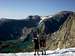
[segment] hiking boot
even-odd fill
[[[33,54],[36,55],[36,54],[37,53]]]
[[[46,55],[46,52],[43,54]]]
[[[43,51],[42,54],[43,56]]]

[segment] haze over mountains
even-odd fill
[[[75,12],[69,11],[64,11],[60,12],[54,15],[55,16],[50,16],[42,17],[37,15],[33,16],[30,16],[26,19],[21,20],[9,19],[0,19],[0,47],[1,51],[0,52],[13,52],[28,51],[33,51],[33,46],[31,34],[31,31],[38,27],[38,28],[40,32],[41,34],[41,32],[45,32],[48,37],[46,38],[48,38],[47,43],[48,45],[47,46],[48,48],[46,49],[51,49],[62,48],[75,47],[74,42],[75,44],[74,38],[75,40],[75,34],[74,36],[75,31],[74,33],[75,27],[74,28],[75,20]],[[46,18],[44,19],[42,21],[42,18]],[[63,45],[60,45],[61,44]]]

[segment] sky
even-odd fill
[[[23,19],[29,16],[30,15],[37,15],[44,16],[53,15],[61,11],[74,11],[75,13],[75,0],[0,0],[0,18],[4,18],[15,19]]]

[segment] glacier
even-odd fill
[[[63,49],[59,49],[53,50],[49,50],[45,51],[48,53],[45,55],[41,55],[41,52],[39,52],[40,55],[39,56],[75,56],[75,48],[67,48]],[[20,52],[18,53],[0,53],[0,56],[34,56],[34,52]],[[39,55],[35,55],[37,56]]]

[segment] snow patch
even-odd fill
[[[46,53],[47,51],[47,55],[43,55],[44,56],[75,56],[75,48],[69,48],[65,49],[57,50],[59,49],[55,50],[52,50],[54,51],[51,50],[47,50]],[[34,56],[34,52],[23,52],[21,53],[0,53],[0,56]],[[42,56],[41,53],[42,52],[38,52],[41,54],[39,56]],[[35,55],[37,56],[39,55]]]
[[[51,18],[53,16],[41,16],[41,19],[39,24],[45,19]]]

